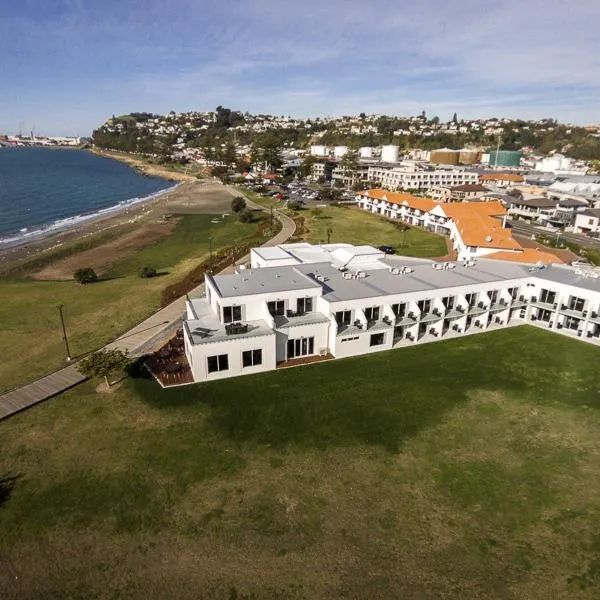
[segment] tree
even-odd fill
[[[88,267],[89,268],[82,268],[75,271],[73,276],[75,280],[82,284],[86,284],[91,283],[98,281],[98,276],[92,268]]]
[[[126,352],[116,349],[109,350],[103,349],[94,353],[81,361],[78,365],[78,369],[83,376],[88,377],[104,377],[107,388],[112,385],[108,377],[117,373],[117,372],[125,370],[129,364],[130,360]]]
[[[458,113],[454,112],[452,120],[452,123],[456,124],[458,123],[458,119],[457,114]]]
[[[230,139],[226,144],[224,149],[222,153],[222,157],[221,159],[227,167],[234,165],[236,162],[237,156],[235,144]]]
[[[146,266],[145,265],[140,272],[139,276],[142,278],[151,278],[157,276],[157,271],[156,269],[151,267]]]
[[[311,175],[313,166],[317,162],[317,158],[315,156],[308,154],[303,158],[302,163],[299,168],[299,173],[303,179]]]
[[[245,209],[246,207],[246,202],[244,198],[242,197],[237,197],[232,200],[231,205],[231,210],[235,213],[239,213]]]
[[[299,201],[291,200],[287,202],[287,208],[294,211],[300,210],[302,207],[302,205]]]
[[[239,212],[238,217],[240,222],[245,223],[250,223],[254,221],[254,213],[252,210],[248,209],[243,209],[243,210]]]

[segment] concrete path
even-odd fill
[[[180,327],[185,310],[185,295],[160,310],[105,347],[109,349],[117,348],[128,351],[131,356],[136,357],[152,351],[163,345],[174,333]],[[33,382],[6,393],[0,397],[0,420],[60,393],[86,380],[78,371],[75,363]],[[282,229],[278,234],[266,242],[263,246],[273,246],[284,243],[295,233],[295,222],[287,216],[274,210],[273,215],[282,223]],[[236,261],[236,265],[232,265],[220,272],[224,274],[233,272],[237,264],[249,262],[249,254]],[[204,283],[189,292],[193,296],[203,295],[204,291]],[[254,209],[266,211],[267,209],[247,200],[247,205]],[[232,196],[239,196],[239,191],[226,187]]]

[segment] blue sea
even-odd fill
[[[102,214],[117,211],[129,205],[146,200],[174,186],[173,182],[161,178],[145,176],[129,166],[115,160],[97,156],[84,150],[70,149],[18,148],[0,148],[0,248],[17,245],[39,236],[68,227]]]

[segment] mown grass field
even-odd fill
[[[313,205],[294,213],[303,218],[307,232],[301,237],[311,243],[326,243],[328,238],[328,230],[332,230],[329,236],[332,243],[337,242],[372,245],[372,246],[387,245],[394,247],[398,255],[427,258],[441,257],[447,254],[446,242],[443,236],[437,235],[415,227],[409,227],[406,231],[402,231],[394,223],[379,216],[367,213],[356,208],[332,206],[319,208],[315,214]],[[240,188],[242,193],[254,202],[268,208],[282,208],[282,202],[273,198],[261,195],[246,189]],[[288,215],[293,213],[284,210]]]
[[[0,477],[6,477],[0,508],[0,598],[60,598],[377,599],[597,599],[600,587],[600,376],[595,368],[600,356],[598,348],[525,326],[433,344],[165,391],[148,380],[131,380],[110,396],[94,394],[92,382],[0,423]]]
[[[72,354],[76,356],[96,348],[113,339],[148,316],[159,307],[162,290],[170,284],[179,281],[193,268],[208,256],[208,237],[212,236],[213,251],[238,244],[264,242],[258,236],[258,224],[243,224],[232,218],[216,225],[211,223],[212,215],[184,215],[170,234],[152,245],[137,251],[110,266],[98,283],[83,286],[73,281],[37,281],[25,278],[0,281],[0,295],[2,302],[0,313],[0,349],[3,359],[0,363],[0,389],[6,389],[47,373],[61,366],[65,357],[56,306],[63,303]],[[140,279],[139,272],[145,266],[153,267],[163,274],[153,279]]]
[[[365,244],[374,246],[387,245],[394,247],[397,254],[406,256],[427,258],[445,256],[447,252],[446,243],[443,236],[430,233],[416,227],[410,227],[404,232],[393,223],[379,216],[369,214],[356,208],[329,206],[319,210],[318,216],[308,208],[299,212],[305,219],[305,225],[308,230],[305,238],[308,242],[315,243],[327,242],[327,230],[331,230],[330,238],[331,242],[343,242],[355,244]]]

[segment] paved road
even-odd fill
[[[552,232],[542,227],[537,227],[524,221],[508,220],[507,222],[511,227],[514,233],[530,237],[532,234],[535,235],[544,234],[550,238],[556,238],[560,235],[560,239],[568,241],[586,247],[600,249],[600,240],[577,234],[565,232]]]
[[[107,345],[108,349],[116,348],[127,350],[132,357],[140,356],[161,346],[171,337],[180,325],[185,311],[185,297],[181,297],[122,335],[115,341]],[[86,380],[78,371],[75,363],[38,380],[6,393],[0,397],[0,420],[63,392]],[[295,233],[295,222],[284,214],[274,211],[274,216],[282,223],[282,229],[278,234],[266,242],[263,246],[273,246],[284,243]],[[236,264],[226,268],[221,273],[232,273],[237,264],[249,262],[249,254],[238,260]],[[189,293],[197,296],[204,294],[204,283]],[[247,200],[248,206],[254,209],[266,211],[267,209]],[[239,191],[226,187],[227,191],[233,196],[239,196]]]

